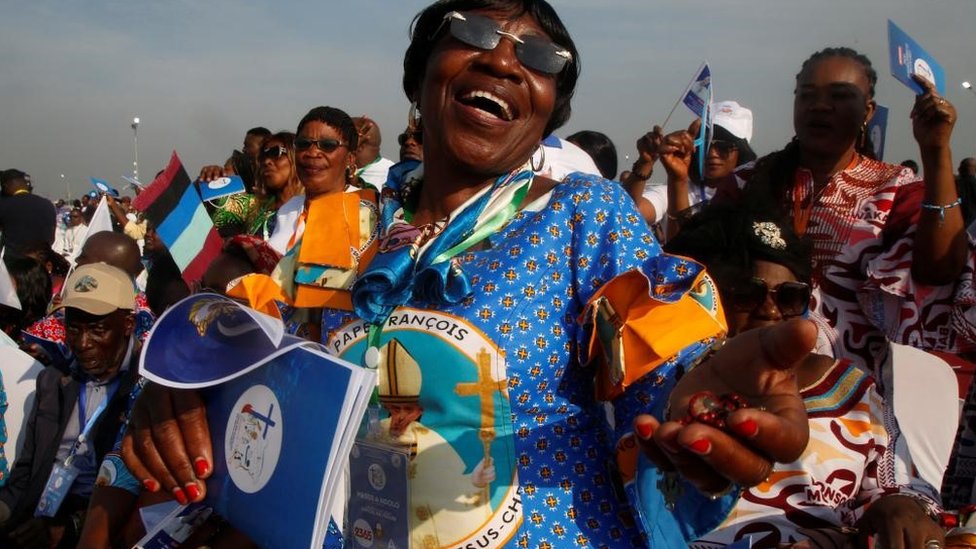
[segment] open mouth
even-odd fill
[[[489,92],[479,90],[463,93],[458,97],[458,101],[463,104],[483,111],[495,117],[505,121],[509,121],[513,120],[512,110],[508,102]]]
[[[810,129],[820,131],[828,131],[832,129],[832,126],[828,122],[817,120],[812,120],[805,125]]]

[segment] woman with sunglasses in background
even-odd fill
[[[279,132],[266,138],[262,144],[258,154],[258,179],[267,197],[259,209],[251,226],[249,233],[268,241],[279,254],[283,254],[291,234],[291,230],[301,212],[304,202],[304,188],[298,176],[296,165],[294,144],[295,134],[288,132]]]
[[[638,140],[637,145],[639,155],[624,185],[650,223],[660,223],[666,236],[670,237],[677,233],[682,222],[715,197],[730,194],[735,197],[738,191],[730,177],[735,169],[757,158],[749,143],[753,134],[752,112],[733,101],[723,101],[712,104],[712,126],[707,147],[695,146],[701,128],[699,120],[694,121],[688,129],[662,136],[662,129],[658,127]],[[648,180],[652,172],[653,164],[659,158],[667,173],[667,185],[646,186],[642,184]],[[706,155],[702,160],[703,174],[699,167],[698,154],[702,151]]]
[[[777,464],[764,482],[747,490],[721,526],[689,546],[698,549],[721,547],[751,535],[754,548],[779,548],[808,539],[806,547],[837,548],[854,547],[858,536],[875,535],[877,547],[926,547],[926,542],[944,540],[941,528],[929,517],[928,510],[938,510],[936,489],[896,468],[889,441],[900,437],[896,422],[876,389],[873,378],[847,360],[811,353],[796,370],[797,382],[809,416],[810,442],[800,458],[793,462]],[[811,244],[797,238],[788,223],[772,221],[769,213],[759,214],[726,204],[708,207],[687,222],[678,235],[665,246],[668,252],[688,256],[704,264],[717,283],[725,308],[730,337],[806,315],[811,297]]]
[[[402,404],[396,416],[371,423],[370,435],[393,438],[410,446],[410,499],[404,503],[411,547],[479,547],[646,546],[641,525],[656,548],[682,546],[688,534],[717,525],[735,499],[737,483],[755,484],[767,476],[773,458],[792,462],[806,445],[806,418],[789,369],[814,344],[813,326],[800,320],[741,336],[692,371],[692,363],[722,331],[719,304],[707,295],[709,283],[701,268],[686,260],[664,255],[618,185],[595,176],[573,175],[560,183],[533,173],[531,156],[544,137],[567,121],[579,70],[578,51],[555,11],[544,0],[450,0],[433,3],[416,17],[404,61],[403,88],[423,119],[424,164],[405,162],[394,167],[384,189],[377,256],[358,275],[352,293],[353,315],[336,301],[322,304],[322,343],[336,356],[379,369],[378,402]],[[356,132],[344,114],[315,109],[299,124],[296,159],[309,203],[298,263],[332,269],[353,227],[316,225],[339,222],[363,226],[357,237],[369,233],[366,199],[339,217],[342,200],[316,221],[317,200],[344,196]],[[202,497],[212,461],[202,413],[185,414],[189,421],[149,424],[141,411],[171,409],[175,396],[157,388],[142,393],[128,437],[126,461],[136,477],[182,494],[189,485]],[[661,355],[646,363],[634,359],[623,382],[595,363],[605,355],[578,321],[605,282],[633,272],[648,286],[639,293],[654,310],[680,305],[682,322],[659,322],[646,328]],[[657,422],[646,414],[686,408],[694,392],[740,393],[751,405],[728,416],[731,428],[759,424],[746,438],[702,423]],[[655,478],[666,473],[647,464],[634,500],[645,514],[632,515],[625,495],[613,489],[618,442],[642,447],[669,471],[666,478],[681,491],[659,492]],[[330,243],[332,255],[307,262],[303,254],[313,235]],[[162,440],[184,440],[184,444],[155,445]],[[180,402],[192,402],[193,394],[180,393]],[[386,413],[374,402],[375,417]]]
[[[273,299],[294,307],[294,313],[286,319],[289,323],[302,324],[312,340],[318,340],[319,310],[326,308],[351,311],[350,289],[358,274],[368,263],[374,252],[377,233],[377,192],[370,188],[362,188],[356,174],[355,153],[358,135],[352,119],[340,109],[322,106],[311,109],[300,122],[294,140],[294,163],[292,168],[290,155],[284,155],[285,142],[275,136],[267,138],[261,152],[262,170],[269,178],[267,186],[271,192],[281,186],[282,192],[293,192],[299,183],[304,187],[304,196],[294,195],[289,204],[297,207],[276,227],[272,238],[275,249],[284,249],[284,257],[270,277],[275,284],[257,284],[259,275],[240,285],[234,297],[246,298],[257,309],[265,309]]]

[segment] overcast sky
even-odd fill
[[[352,115],[368,114],[378,121],[385,134],[384,155],[396,159],[395,137],[405,125],[408,104],[399,86],[410,18],[428,3],[420,0],[372,0],[263,3],[245,6],[228,0],[139,2],[125,1],[0,1],[0,168],[16,167],[31,174],[38,193],[54,197],[90,191],[89,175],[121,184],[120,175],[131,173],[134,153],[131,119],[139,115],[138,144],[140,178],[145,181],[165,165],[171,151],[177,150],[192,176],[203,164],[222,163],[241,143],[245,129],[259,125],[293,131],[300,117],[314,105],[338,106]],[[587,128],[605,132],[616,142],[622,167],[638,136],[663,119],[701,61],[710,61],[717,99],[735,99],[754,110],[754,148],[760,155],[783,146],[793,134],[791,118],[793,78],[804,58],[827,45],[848,45],[870,56],[881,76],[876,100],[890,108],[886,161],[917,157],[908,116],[914,95],[889,75],[885,20],[891,18],[941,61],[947,76],[947,96],[960,113],[953,140],[955,161],[976,154],[976,95],[959,86],[963,80],[976,80],[976,0],[554,0],[554,4],[577,43],[582,59],[582,75],[573,104],[573,117],[560,135]],[[677,129],[691,120],[683,106],[667,129]]]

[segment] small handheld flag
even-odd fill
[[[157,234],[169,250],[172,257],[181,270],[184,280],[189,284],[200,279],[210,262],[220,253],[222,242],[198,194],[175,151],[166,169],[134,199],[133,204],[136,209],[144,212],[146,217],[156,228]]]
[[[711,103],[712,93],[712,87],[710,70],[706,61],[701,66],[692,83],[686,91],[682,101],[692,112],[696,117],[703,118],[705,114],[706,107]]]
[[[100,179],[93,177],[89,177],[92,184],[99,193],[104,193],[112,195],[114,197],[118,197],[120,196],[118,191],[109,185],[109,184],[106,180]]]

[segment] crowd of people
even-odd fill
[[[910,110],[920,164],[893,165],[876,159],[868,130],[879,78],[869,58],[847,47],[825,47],[803,62],[795,76],[794,138],[779,151],[754,151],[750,98],[714,102],[707,118],[670,134],[658,126],[636,139],[633,166],[619,166],[615,145],[600,131],[581,131],[562,139],[555,134],[569,120],[581,55],[555,11],[543,0],[440,0],[417,14],[404,60],[403,90],[410,103],[396,161],[381,156],[382,128],[368,116],[352,117],[338,107],[317,106],[289,129],[251,128],[227,160],[200,168],[195,185],[238,174],[245,190],[205,204],[223,245],[200,280],[186,280],[154,226],[128,197],[97,193],[57,204],[34,194],[29,174],[13,168],[0,172],[0,224],[4,269],[0,274],[0,338],[42,364],[23,424],[6,422],[0,442],[0,547],[130,547],[145,533],[138,509],[163,501],[203,500],[214,465],[202,394],[148,383],[138,375],[138,358],[156,317],[197,291],[221,294],[281,318],[288,330],[355,364],[378,368],[383,440],[410,448],[409,547],[724,547],[751,536],[751,547],[874,547],[971,547],[956,530],[976,505],[976,393],[971,382],[976,345],[975,240],[976,158],[953,162],[954,107],[925,78]],[[938,398],[958,404],[959,415],[937,417],[921,402],[910,418],[895,413],[895,402],[910,401],[916,388],[896,381],[895,369],[911,370],[920,380],[949,362],[959,379]],[[252,543],[223,521],[218,528],[203,528],[184,546],[243,547]],[[491,364],[492,409],[464,397],[460,383],[485,383],[485,364]],[[327,547],[355,546],[341,507],[331,515]],[[924,350],[931,360],[899,364],[899,345]],[[933,425],[959,425],[954,444],[935,439]],[[456,467],[444,467],[444,447],[460,448],[474,440],[479,452],[451,452]],[[91,223],[103,202],[110,227]],[[492,526],[503,517],[517,526],[501,532]],[[649,183],[659,163],[667,182]]]

